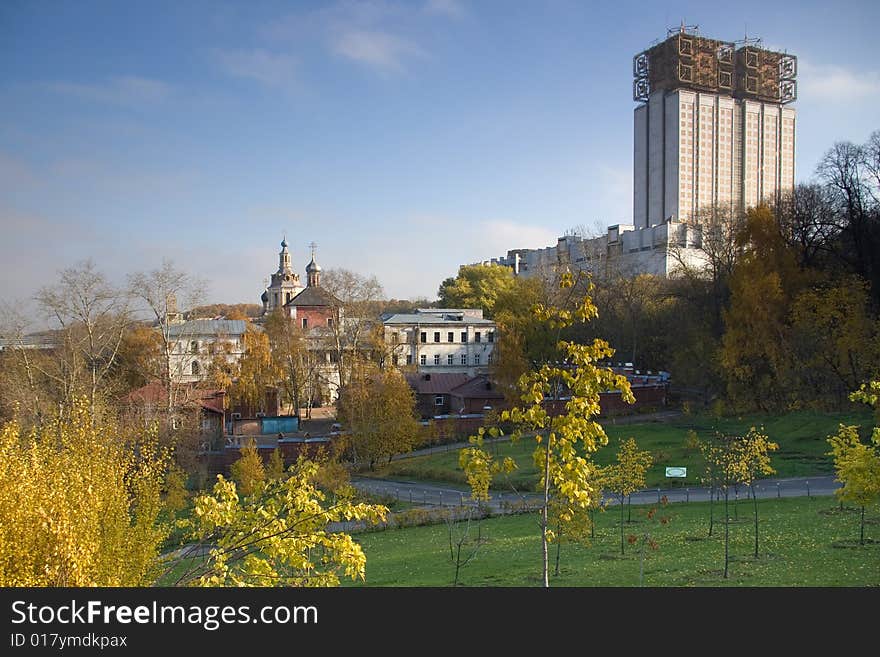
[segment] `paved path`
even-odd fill
[[[420,507],[453,506],[475,505],[467,488],[453,485],[434,485],[416,481],[403,481],[361,478],[353,478],[352,482],[359,490],[393,497]],[[759,480],[755,486],[755,494],[760,499],[781,497],[826,496],[832,495],[839,486],[832,475],[823,476]],[[669,502],[709,501],[709,489],[705,487],[647,489],[632,495],[632,504],[644,504],[657,503],[664,494]],[[519,493],[499,491],[490,491],[489,507],[496,511],[507,505],[525,502],[532,504],[541,500],[537,493]],[[730,493],[730,499],[751,499],[751,493],[747,487],[741,486]],[[608,496],[608,504],[617,503],[616,496]]]

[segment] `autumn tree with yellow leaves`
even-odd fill
[[[193,513],[187,524],[192,542],[169,565],[168,575],[173,585],[226,586],[337,586],[342,578],[364,579],[366,558],[361,546],[345,532],[328,530],[329,523],[350,520],[376,523],[385,520],[387,507],[354,502],[352,498],[339,495],[330,500],[315,486],[319,465],[312,461],[301,459],[289,469],[289,477],[265,481],[254,495],[242,497],[234,482],[219,476],[213,490],[195,499]]]
[[[724,579],[729,577],[729,496],[730,488],[739,484],[750,485],[754,500],[754,482],[756,478],[775,472],[770,465],[769,452],[777,449],[778,445],[770,440],[761,430],[752,427],[745,436],[733,436],[718,434],[703,444],[702,451],[712,483],[719,487],[724,497]],[[758,556],[758,519],[757,502],[755,499],[755,556]]]
[[[155,430],[137,435],[127,433],[110,422],[95,422],[90,412],[91,399],[84,397],[76,401],[62,419],[56,416],[27,431],[14,419],[0,429],[0,586],[140,586],[152,583],[159,549],[169,530],[159,521],[163,503],[161,494],[170,456],[159,448]]]
[[[596,339],[590,344],[579,344],[558,339],[556,358],[522,375],[517,382],[521,404],[501,414],[500,421],[512,423],[516,428],[510,438],[515,442],[527,433],[535,439],[534,461],[539,468],[542,497],[540,509],[540,530],[542,550],[542,584],[549,588],[548,545],[557,538],[552,523],[569,521],[590,516],[586,513],[598,500],[598,470],[591,458],[593,453],[609,441],[603,427],[593,419],[600,413],[600,392],[617,388],[628,403],[635,401],[626,378],[598,364],[613,355],[613,350],[604,340]],[[560,288],[568,293],[559,305],[536,304],[532,310],[533,316],[559,332],[577,323],[588,322],[598,315],[590,296],[593,284],[580,285],[569,272],[560,278]],[[460,460],[472,489],[473,499],[487,499],[492,477],[514,466],[510,460],[500,463],[482,446],[486,430],[482,428],[470,440],[471,446],[461,451]],[[564,395],[564,413],[551,415],[544,402],[548,399],[558,398]],[[491,435],[498,435],[498,430],[494,426],[487,431]]]
[[[631,438],[621,441],[616,457],[616,462],[605,469],[605,488],[618,495],[620,510],[620,543],[621,555],[625,550],[624,521],[624,503],[630,501],[631,494],[645,487],[647,473],[653,464],[653,458],[650,452],[639,449],[635,439]],[[631,509],[630,504],[625,505]],[[631,515],[627,520],[631,520]]]
[[[838,433],[827,440],[831,446],[837,479],[844,485],[835,492],[840,500],[854,503],[860,507],[860,545],[864,545],[865,507],[880,498],[880,423],[873,428],[870,445],[861,441],[857,426],[840,425]],[[880,381],[872,381],[850,395],[850,400],[868,404],[880,413]]]

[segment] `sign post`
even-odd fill
[[[686,478],[687,474],[687,467],[665,467],[665,478],[681,479]]]

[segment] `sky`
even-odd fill
[[[836,141],[864,142],[880,125],[879,2],[632,2],[443,0],[340,2],[158,2],[3,0],[0,4],[0,301],[26,304],[39,287],[52,285],[58,271],[90,257],[113,282],[124,284],[127,273],[159,267],[163,257],[208,282],[206,302],[259,303],[265,280],[278,266],[279,243],[285,234],[302,279],[311,241],[317,242],[319,264],[377,276],[389,298],[435,297],[439,283],[462,264],[504,255],[509,249],[548,247],[569,228],[632,222],[632,57],[684,21],[708,37],[729,40],[760,36],[765,46],[798,55],[799,70],[796,178],[809,181],[822,154]]]

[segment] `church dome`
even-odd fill
[[[320,265],[318,265],[313,257],[306,267],[306,273],[314,272],[318,272],[322,271]]]
[[[269,297],[268,290],[264,290],[264,291],[261,296],[261,301],[264,303],[268,303]]]
[[[288,246],[288,242],[287,244],[286,238],[284,238],[281,243],[281,247],[283,248],[287,248]]]

